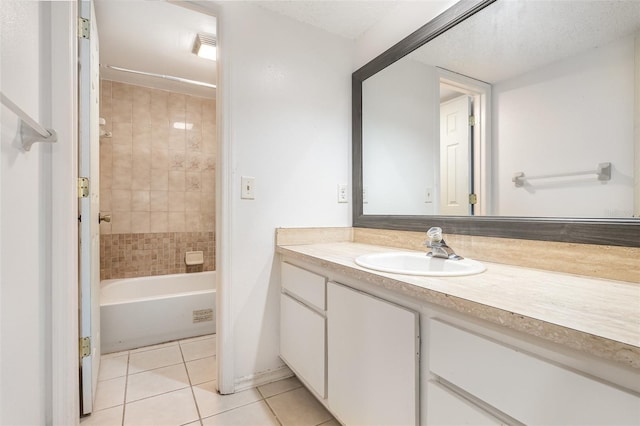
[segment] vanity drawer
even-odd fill
[[[430,381],[427,385],[427,408],[426,412],[427,422],[427,426],[457,426],[461,425],[490,426],[498,426],[503,424],[503,423],[482,409],[434,381]]]
[[[326,308],[325,296],[326,292],[326,278],[320,275],[308,271],[285,262],[281,263],[281,281],[283,289],[290,293],[300,300],[317,308],[323,312]]]
[[[430,324],[429,349],[429,367],[431,372],[517,420],[526,424],[564,425],[621,424],[640,424],[640,398],[612,386],[530,355],[520,352],[496,342],[433,319]]]
[[[322,316],[289,296],[281,293],[280,342],[280,356],[299,377],[303,380],[322,398],[326,398],[326,362],[325,354],[326,346],[325,341],[326,319]]]

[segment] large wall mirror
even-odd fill
[[[640,47],[640,1],[608,1],[473,0],[460,2],[353,74],[353,126],[354,226],[420,231],[437,223],[450,233],[630,246],[640,246]]]

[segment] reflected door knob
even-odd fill
[[[104,221],[105,222],[111,222],[111,215],[109,214],[105,214],[99,213],[99,223]]]

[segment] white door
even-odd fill
[[[80,338],[90,338],[90,355],[81,358],[81,391],[81,414],[86,415],[93,411],[93,401],[97,384],[100,355],[99,287],[100,281],[99,237],[99,61],[98,54],[99,50],[95,16],[92,0],[83,0],[79,2],[79,16],[90,21],[90,31],[89,38],[79,37],[79,176],[89,178],[89,197],[79,199],[80,220],[79,224],[80,276]]]
[[[440,214],[466,216],[470,214],[469,196],[470,192],[470,160],[471,134],[469,120],[471,113],[471,101],[469,96],[464,95],[441,104],[440,113]]]

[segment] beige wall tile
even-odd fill
[[[131,190],[117,190],[112,190],[112,211],[117,212],[130,212],[132,206],[131,202],[132,198]]]
[[[113,177],[111,185],[112,189],[131,189],[132,170],[131,167],[124,167],[120,165],[114,165],[113,172]]]
[[[168,146],[170,150],[185,151],[186,147],[186,131],[182,129],[177,129],[170,126],[168,138],[169,142]]]
[[[132,102],[127,100],[115,99],[115,97],[112,101],[112,115],[111,120],[114,124],[119,123],[132,123]]]
[[[112,122],[112,133],[111,144],[116,145],[126,145],[131,146],[132,142],[132,125],[130,122],[126,123],[118,122]]]
[[[201,212],[185,212],[185,225],[186,229],[190,232],[200,232],[204,230],[201,223]]]
[[[152,138],[151,127],[150,125],[134,121],[132,128],[132,138],[134,150],[136,147],[140,150],[146,150],[148,156],[151,150],[151,142]]]
[[[131,196],[131,211],[136,212],[150,212],[150,191],[132,191]]]
[[[104,222],[100,222],[100,233],[101,235],[110,234],[112,233],[112,223],[103,221]],[[102,214],[111,214],[111,212],[107,211],[101,211]],[[101,259],[104,255],[102,251],[101,250]]]
[[[202,192],[208,192],[213,193],[215,190],[215,173],[211,171],[206,171],[208,172],[202,172],[201,175]]]
[[[188,152],[186,156],[185,169],[188,171],[201,171],[203,162],[202,159],[202,152]]]
[[[112,223],[101,222],[100,229],[105,238],[101,243],[101,273],[108,275],[124,273],[137,275],[181,272],[185,265],[172,258],[157,254],[152,268],[150,254],[145,254],[145,260],[132,271],[131,259],[122,261],[117,248],[144,238],[146,248],[148,236],[154,236],[163,248],[168,235],[184,244],[194,246],[180,248],[180,252],[192,249],[209,251],[206,267],[213,269],[215,193],[215,103],[211,100],[104,80],[101,83],[101,115],[110,114],[103,128],[112,130],[113,138],[102,138],[100,180],[102,213],[112,213]],[[191,130],[178,129],[173,126],[174,122],[191,123]],[[208,240],[203,240],[199,232],[205,228],[212,230],[206,233]],[[208,131],[211,137],[204,142],[203,134]],[[209,192],[205,197],[202,188],[207,188]]]
[[[100,207],[100,211],[111,211],[112,209],[112,191],[111,189],[107,189],[103,190],[101,188],[99,196],[100,198],[100,204],[99,202]]]
[[[205,213],[208,213],[213,214],[215,211],[215,194],[213,193],[202,193],[201,201],[202,201],[201,207],[201,211]]]
[[[162,190],[167,191],[169,188],[169,180],[168,178],[169,174],[168,170],[164,169],[151,169],[151,183],[150,190]]]
[[[211,172],[215,171],[215,169],[216,159],[215,154],[206,154],[204,157],[202,168],[203,171],[211,171]]]
[[[150,211],[155,212],[168,212],[168,191],[150,191]]]
[[[152,116],[151,136],[152,142],[152,147],[164,147],[168,149],[169,137],[169,123],[168,119],[164,120],[156,120],[154,121]]]
[[[151,167],[156,169],[169,170],[169,151],[167,146],[157,146],[153,145],[151,152]]]
[[[192,129],[186,131],[187,150],[192,151],[202,151],[202,131],[200,125],[194,125]]]
[[[193,123],[201,123],[202,119],[203,98],[192,96],[187,96],[186,109],[187,116],[187,121]]]
[[[140,164],[133,168],[132,175],[132,183],[131,188],[135,190],[151,190],[151,167],[147,164]]]
[[[215,230],[215,217],[213,213],[202,213],[201,216],[201,226],[203,231],[208,232],[214,232]]]
[[[168,212],[150,212],[150,232],[169,232]]]
[[[169,154],[169,170],[185,170],[185,154],[184,150],[170,150],[168,156]]]
[[[179,94],[175,93],[170,93],[168,97],[168,105],[169,119],[172,123],[175,122],[185,122],[186,118],[186,95]]]
[[[115,212],[115,210],[112,214],[112,234],[131,233],[131,212]]]
[[[132,94],[133,86],[125,83],[118,82],[112,81],[112,98],[120,100],[132,101]]]
[[[185,171],[169,171],[169,191],[185,191]]]
[[[185,192],[181,192],[169,191],[169,212],[185,212]]]
[[[126,167],[130,169],[132,168],[132,149],[131,145],[113,145],[113,167]]]
[[[131,233],[146,233],[150,232],[150,212],[131,212]]]
[[[201,193],[193,191],[195,192],[185,192],[185,211],[190,212],[201,212]]]
[[[155,126],[156,125],[163,125],[168,126],[169,119],[168,108],[168,92],[156,89],[152,89],[150,94],[151,98],[150,101],[151,123]]]
[[[185,212],[168,212],[169,228],[169,232],[186,232]]]
[[[185,179],[186,191],[195,191],[200,192],[202,184],[201,183],[201,172],[186,172]]]

